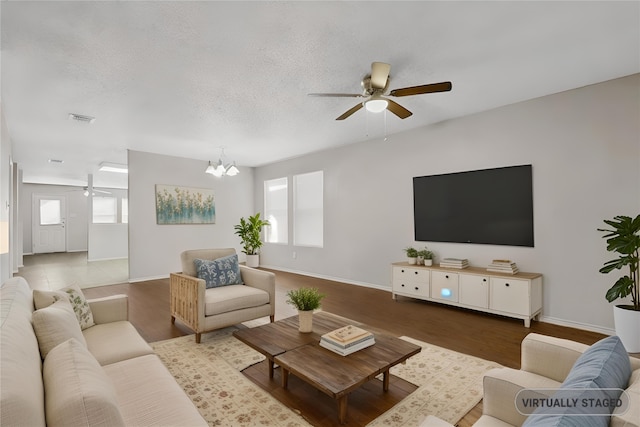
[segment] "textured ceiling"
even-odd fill
[[[223,146],[228,157],[243,166],[257,166],[315,151],[388,135],[460,116],[640,72],[640,3],[635,1],[503,2],[212,2],[59,2],[1,2],[1,100],[15,160],[23,170],[24,181],[84,185],[92,172],[97,186],[126,186],[126,178],[96,171],[100,161],[125,163],[127,149],[191,158],[216,161]],[[375,60],[392,64],[390,89],[451,80],[453,91],[395,99],[415,114],[403,121],[392,115],[366,113],[364,108],[343,122],[334,119],[357,103],[357,98],[308,98],[308,92],[361,92],[360,81]],[[69,112],[97,117],[91,126],[67,120]],[[48,164],[50,158],[65,160],[63,164]]]

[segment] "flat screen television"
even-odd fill
[[[533,218],[532,165],[515,166],[417,177],[413,177],[415,241],[450,242],[534,247]]]

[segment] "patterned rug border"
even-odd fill
[[[203,341],[197,345],[193,334],[155,342],[150,344],[210,425],[267,426],[293,427],[311,425],[296,411],[287,407],[243,375],[241,371],[266,358],[234,337],[232,332],[240,328],[233,326],[201,335]],[[405,362],[392,368],[391,374],[417,386],[416,390],[368,424],[369,427],[405,427],[416,426],[430,413],[454,425],[482,399],[482,379],[485,372],[502,365],[404,336],[399,337],[422,347],[422,351]],[[266,323],[262,318],[245,325],[251,327]]]

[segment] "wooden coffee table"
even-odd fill
[[[273,378],[274,363],[282,367],[282,386],[287,389],[289,374],[291,373],[337,401],[339,422],[343,425],[346,421],[348,398],[349,393],[381,374],[383,375],[382,387],[385,392],[389,389],[389,368],[422,351],[419,346],[374,330],[360,323],[325,312],[314,313],[312,333],[298,333],[298,320],[296,316],[258,327],[235,331],[234,336],[256,350],[265,355],[268,360],[269,377]],[[374,332],[376,344],[346,356],[342,356],[319,346],[320,335],[350,324],[355,325]]]

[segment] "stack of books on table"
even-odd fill
[[[321,346],[341,355],[345,356],[375,344],[374,336],[372,333],[352,325],[349,325],[327,333],[321,336],[320,345]]]
[[[443,258],[440,263],[440,267],[453,268],[462,269],[466,268],[470,265],[469,264],[467,259],[449,258]]]
[[[515,263],[510,260],[504,260],[496,259],[487,267],[487,271],[514,274],[518,273],[518,268]]]

